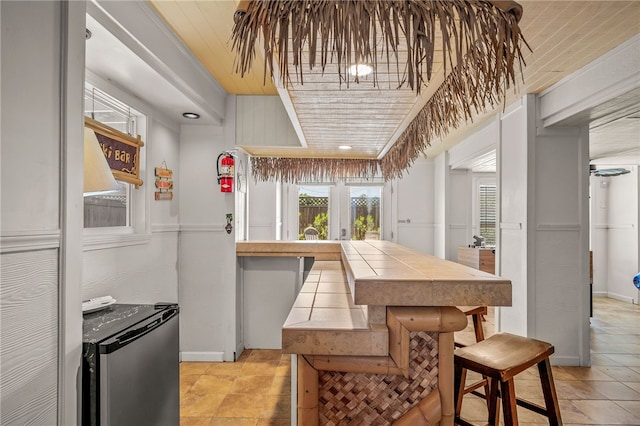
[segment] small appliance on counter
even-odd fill
[[[116,299],[113,298],[109,295],[103,296],[89,299],[82,302],[82,309],[83,315],[89,313],[96,312],[100,310],[104,309],[113,304],[116,303]]]
[[[179,308],[177,304],[167,303],[157,303],[153,305],[125,304],[110,303],[107,307],[102,302],[84,313],[83,330],[82,403],[82,425],[116,426],[179,425]]]

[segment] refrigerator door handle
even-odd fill
[[[159,326],[163,322],[162,318],[158,318],[151,322],[143,326],[126,332],[121,335],[116,337],[116,340],[120,346],[124,346],[131,341],[143,336]]]

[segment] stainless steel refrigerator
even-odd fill
[[[113,304],[102,310],[84,315],[83,328],[82,409],[82,425],[134,426],[156,425],[179,426],[179,307],[175,304],[158,303],[153,305]]]

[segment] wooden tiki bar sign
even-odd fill
[[[143,184],[143,180],[140,179],[139,174],[140,149],[144,144],[139,135],[134,137],[112,128],[100,122],[85,116],[85,126],[94,131],[103,153],[116,180],[122,181],[133,184],[137,188]]]

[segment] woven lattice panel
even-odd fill
[[[438,386],[438,332],[412,332],[410,344],[410,361],[409,380],[400,375],[355,374],[326,371],[319,371],[319,420],[321,425],[351,425],[355,426],[370,425],[389,425],[400,417]]]

